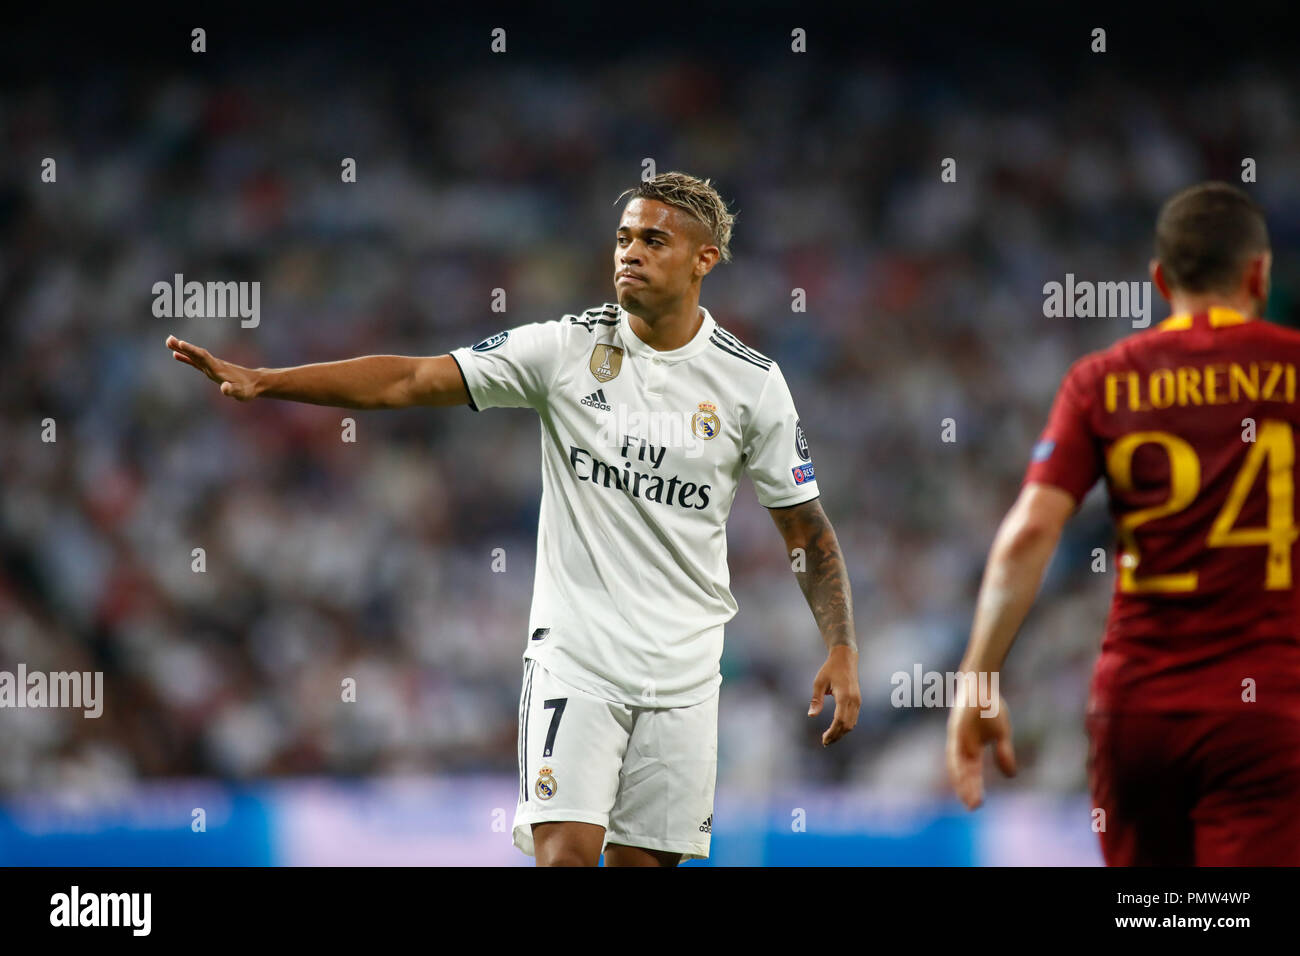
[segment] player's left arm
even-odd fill
[[[859,714],[861,699],[858,676],[858,654],[854,627],[850,583],[843,555],[833,528],[817,498],[792,506],[769,508],[770,514],[785,540],[786,550],[804,569],[795,573],[827,648],[827,660],[816,675],[808,715],[815,716],[821,712],[824,695],[829,694],[836,700],[833,721],[822,737],[823,745],[829,745],[854,728]]]

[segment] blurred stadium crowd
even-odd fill
[[[534,413],[459,409],[356,412],[270,401],[236,404],[163,348],[170,332],[247,366],[285,366],[373,353],[438,354],[510,327],[612,302],[613,199],[640,176],[642,160],[712,178],[739,214],[732,262],[705,280],[702,301],[725,327],[782,365],[811,443],[824,505],[851,565],[865,702],[858,729],[834,749],[817,745],[829,717],[804,716],[824,650],[771,520],[743,484],[729,523],[731,582],[741,610],[728,628],[721,707],[719,781],[759,794],[791,778],[942,793],[944,712],[891,707],[892,673],[955,668],[964,645],[983,559],[1069,362],[1134,330],[1125,319],[1044,318],[1042,284],[1061,279],[1144,280],[1156,207],[1172,191],[1204,178],[1238,178],[1241,157],[1254,157],[1275,243],[1274,318],[1292,319],[1300,184],[1287,162],[1300,146],[1297,78],[1245,71],[1229,81],[1122,85],[1102,73],[1049,95],[968,71],[959,79],[878,61],[759,63],[613,57],[541,66],[509,61],[407,77],[308,50],[210,77],[113,74],[7,92],[0,102],[0,140],[7,156],[0,192],[0,324],[6,373],[1,381],[0,669],[105,671],[105,712],[0,711],[0,791],[106,792],[142,777],[514,771],[517,704],[532,580],[540,473]],[[1084,700],[1114,578],[1091,571],[1092,548],[1112,545],[1096,490],[1069,532],[1002,682],[1018,733],[1022,785],[1078,791],[1085,774]],[[177,273],[202,281],[260,280],[261,320],[155,318],[150,288]],[[57,158],[58,183],[39,181],[42,157]],[[356,158],[358,182],[339,181],[343,157]],[[940,182],[943,158],[957,159],[957,182]],[[340,683],[356,679],[357,703],[341,704]],[[357,442],[340,441],[343,418],[357,420]],[[792,289],[807,290],[807,312],[791,312]],[[509,295],[505,314],[489,309],[495,288]],[[43,419],[56,422],[57,442],[41,441]]]

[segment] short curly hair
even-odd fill
[[[709,179],[701,179],[682,172],[671,171],[659,174],[633,188],[625,190],[615,202],[621,202],[626,196],[629,200],[638,198],[658,201],[686,211],[704,225],[714,243],[719,248],[722,262],[731,262],[730,241],[736,214],[732,213]]]

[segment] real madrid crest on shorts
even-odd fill
[[[540,768],[538,778],[535,784],[535,793],[539,800],[548,800],[554,796],[557,790],[557,783],[552,771],[547,765]]]
[[[623,354],[623,348],[616,346],[604,344],[599,344],[594,347],[589,363],[589,368],[595,378],[604,383],[610,381],[620,373]]]
[[[698,437],[705,440],[714,439],[720,431],[721,423],[717,413],[717,406],[708,402],[701,402],[698,406],[698,411],[693,414],[691,421],[692,432]]]

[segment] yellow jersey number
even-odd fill
[[[1267,590],[1285,590],[1292,586],[1291,551],[1299,532],[1294,523],[1294,438],[1289,422],[1266,419],[1260,423],[1255,440],[1206,539],[1206,547],[1268,546],[1264,585]],[[1187,441],[1167,431],[1137,431],[1121,437],[1107,450],[1107,469],[1115,490],[1132,492],[1132,461],[1137,448],[1148,443],[1161,446],[1170,461],[1170,493],[1163,503],[1124,515],[1117,530],[1120,543],[1119,589],[1125,593],[1190,592],[1197,588],[1196,571],[1139,577],[1140,554],[1136,541],[1137,529],[1145,523],[1180,512],[1192,504],[1201,486],[1201,466],[1196,452]],[[1242,507],[1266,462],[1267,525],[1235,528]]]

